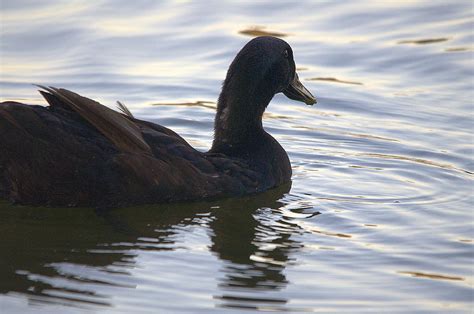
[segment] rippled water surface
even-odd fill
[[[31,83],[66,87],[112,107],[117,99],[127,104],[136,116],[173,128],[201,151],[210,148],[215,104],[226,69],[236,53],[252,36],[270,34],[282,37],[292,45],[301,80],[320,100],[314,108],[277,95],[269,106],[264,122],[266,128],[284,146],[291,158],[294,173],[292,185],[254,197],[190,204],[153,206],[102,211],[90,209],[27,208],[0,202],[0,313],[74,313],[92,311],[124,313],[278,311],[303,312],[369,312],[466,313],[473,309],[473,47],[473,6],[471,1],[339,2],[262,2],[225,5],[221,2],[103,1],[1,1],[0,98],[35,104],[44,103]]]

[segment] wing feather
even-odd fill
[[[36,85],[61,100],[66,106],[77,113],[96,128],[122,152],[137,153],[143,153],[152,154],[149,146],[144,140],[139,126],[123,115],[91,99],[79,95],[66,89],[60,89],[53,87],[48,87]]]
[[[129,116],[130,118],[134,118],[133,114],[130,111],[122,102],[118,101],[117,102],[117,108],[125,115]]]

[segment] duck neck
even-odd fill
[[[223,153],[230,155],[238,155],[249,149],[254,149],[254,145],[262,144],[266,134],[262,125],[262,119],[265,109],[273,97],[273,93],[264,93],[265,89],[257,88],[252,91],[250,88],[242,88],[239,93],[228,93],[225,84],[218,101],[217,110],[214,127],[214,141],[210,152]]]

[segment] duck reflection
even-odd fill
[[[109,300],[101,286],[106,285],[134,288],[133,279],[124,279],[124,275],[135,267],[135,257],[145,250],[173,250],[182,245],[180,235],[193,225],[203,227],[209,234],[211,241],[210,249],[222,262],[221,271],[224,275],[220,280],[218,289],[222,294],[213,297],[224,303],[218,306],[233,306],[237,303],[249,303],[249,298],[235,297],[231,291],[279,290],[288,283],[283,270],[291,261],[291,253],[303,246],[292,238],[301,230],[278,211],[285,204],[278,200],[291,188],[287,185],[257,196],[203,203],[164,205],[103,211],[88,209],[66,209],[14,207],[4,205],[0,210],[0,225],[3,237],[0,248],[3,253],[0,259],[0,293],[19,293],[28,295],[30,302],[72,303],[73,307],[86,303],[109,305]],[[286,300],[266,300],[270,302],[286,302]],[[97,285],[86,285],[92,282]]]
[[[288,283],[283,271],[290,259],[291,251],[299,248],[303,245],[291,240],[291,234],[299,230],[282,218],[280,213],[272,209],[280,207],[284,204],[275,202],[266,206],[270,208],[260,208],[261,212],[257,212],[258,204],[242,203],[230,210],[215,211],[215,220],[210,224],[212,232],[212,244],[211,249],[221,260],[231,262],[224,264],[223,271],[226,275],[225,279],[220,286],[232,288],[239,287],[257,289],[278,289]],[[265,223],[265,214],[277,220]]]

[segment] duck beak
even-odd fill
[[[297,101],[301,101],[306,103],[308,105],[312,105],[316,103],[316,99],[303,85],[300,81],[296,72],[293,80],[287,88],[283,90],[283,93],[289,98]]]

